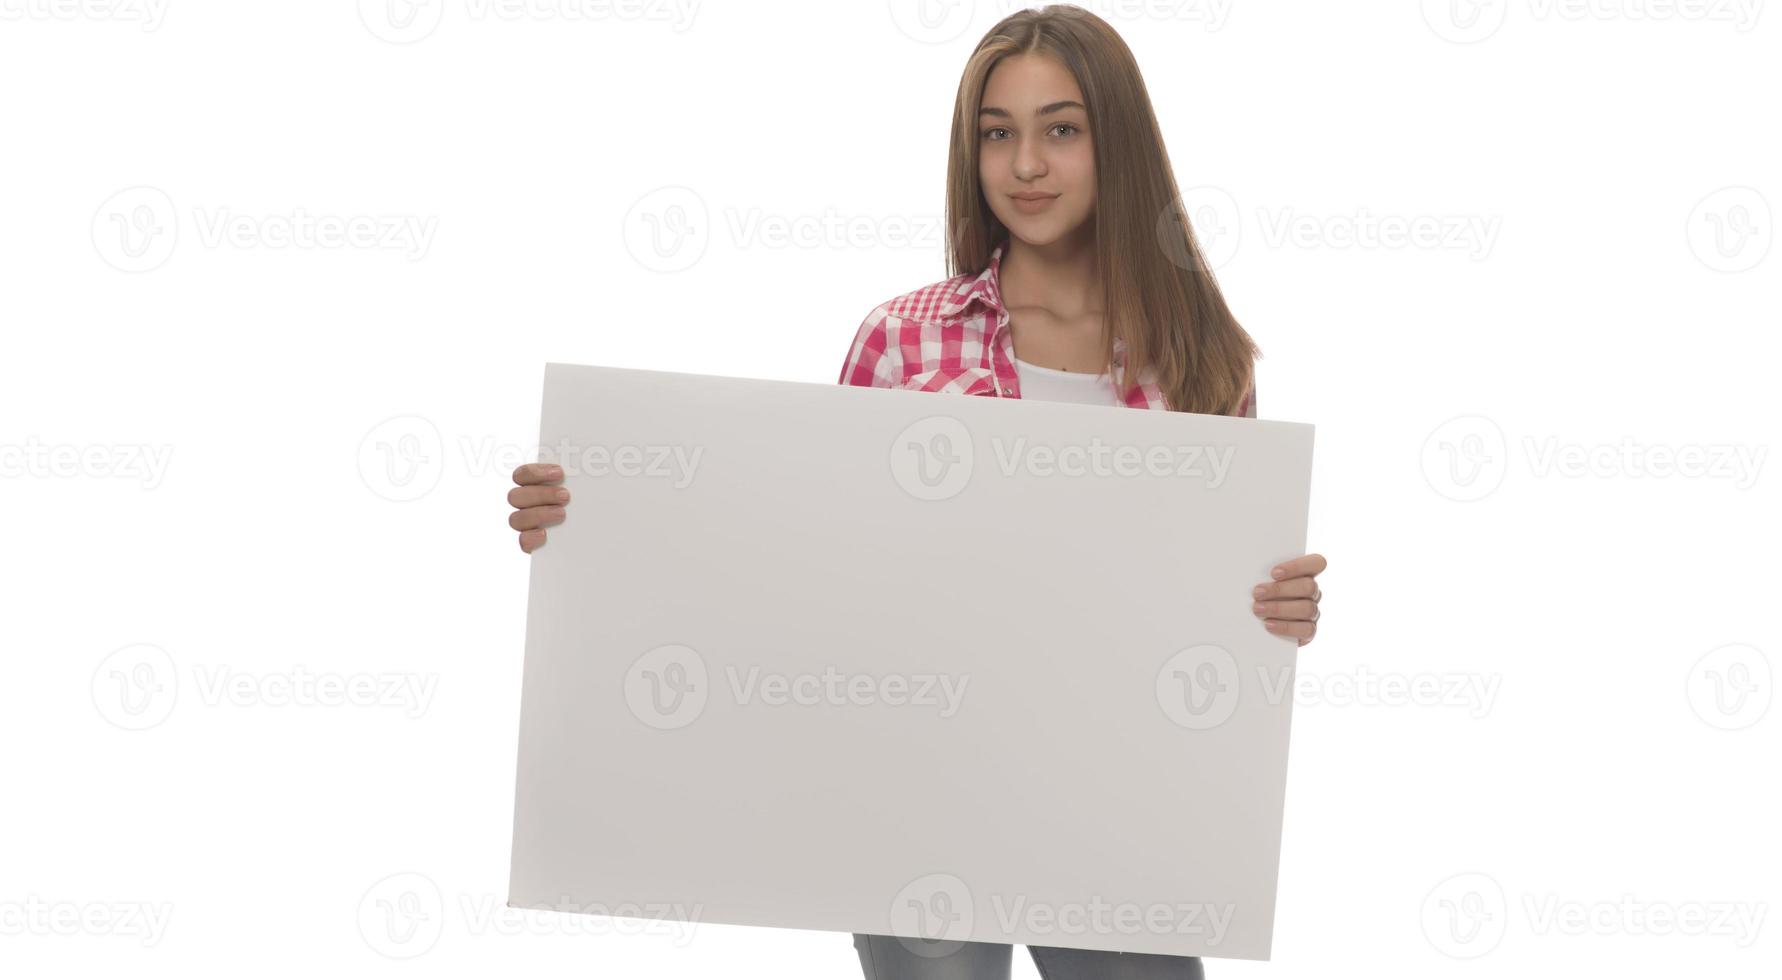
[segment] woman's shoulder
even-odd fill
[[[875,317],[924,322],[942,322],[956,318],[963,314],[980,276],[969,273],[941,279],[896,295],[875,306],[868,315],[868,321]]]
[[[985,296],[984,275],[967,273],[938,280],[899,294],[872,307],[858,327],[839,379],[842,384],[887,386],[905,382],[911,372],[923,370],[924,365],[903,363],[905,349],[939,348],[939,330],[958,324],[987,324],[992,319],[979,315],[975,301]],[[982,337],[959,337],[960,345],[974,339],[982,343]],[[922,343],[925,339],[937,341],[931,345]]]

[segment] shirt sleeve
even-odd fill
[[[891,387],[901,378],[899,347],[889,342],[895,318],[888,313],[885,305],[881,305],[868,314],[858,329],[838,379],[838,384],[869,387]]]

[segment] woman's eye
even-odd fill
[[[1049,132],[1056,132],[1061,129],[1066,131],[1063,135],[1073,135],[1081,130],[1078,126],[1067,123],[1060,123],[1050,128]],[[997,127],[985,130],[982,138],[989,139],[999,139],[1007,137],[998,135],[1007,133],[1006,128]]]

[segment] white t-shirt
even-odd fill
[[[1022,398],[1118,406],[1123,408],[1125,404],[1116,391],[1109,375],[1065,371],[1039,366],[1014,358]]]

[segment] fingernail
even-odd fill
[[[1272,576],[1277,579],[1282,578],[1285,574],[1285,568],[1277,566],[1271,572]]]
[[[1267,586],[1259,585],[1253,589],[1253,596],[1259,599],[1265,596],[1267,592]]]
[[[1266,628],[1272,631],[1277,631],[1281,628],[1279,623],[1268,619],[1265,623]]]
[[[1265,605],[1259,602],[1254,604],[1253,605],[1253,612],[1259,615],[1265,611]]]
[[[555,499],[559,502],[567,502],[569,499],[569,492],[565,489],[560,488],[554,493]]]

